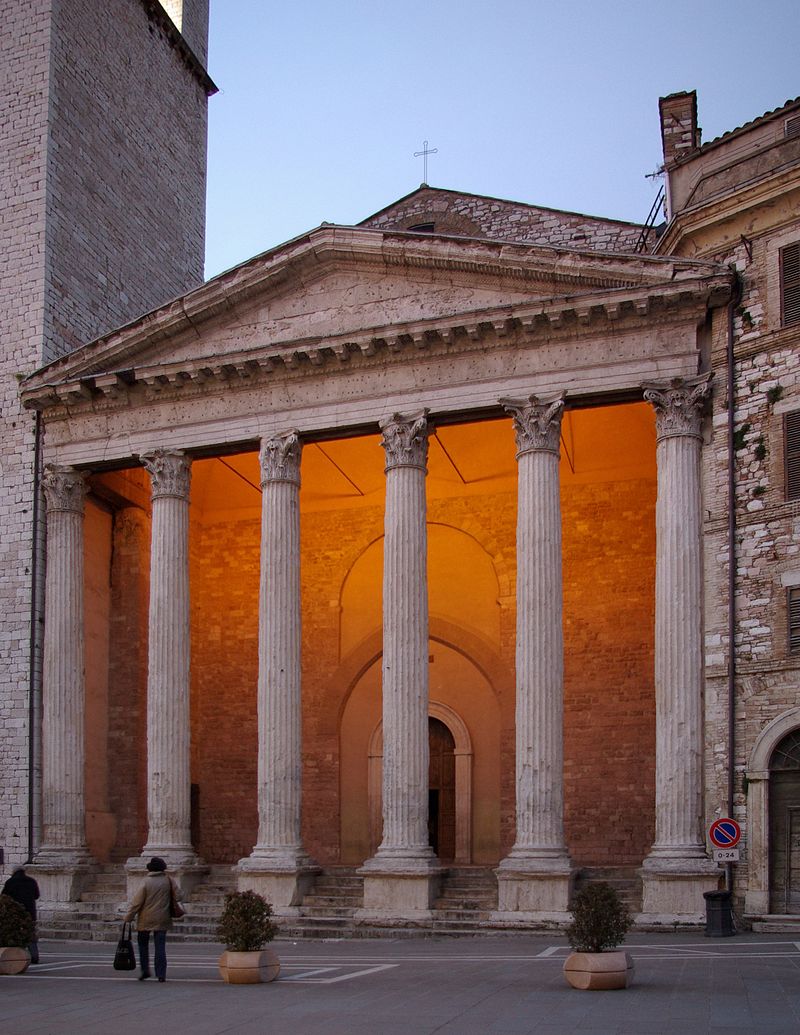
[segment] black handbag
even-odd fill
[[[135,956],[131,936],[131,922],[124,922],[122,928],[122,933],[117,945],[114,957],[113,966],[114,970],[125,971],[135,970],[136,966]]]

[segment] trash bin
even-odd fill
[[[732,936],[736,933],[734,929],[731,902],[733,894],[729,891],[712,891],[704,893],[706,903],[706,922],[705,937],[721,937]]]

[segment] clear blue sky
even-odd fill
[[[221,92],[210,100],[207,277],[325,222],[352,224],[416,188],[422,180],[422,161],[413,157],[426,138],[439,152],[429,160],[430,185],[634,221],[645,220],[658,184],[644,176],[659,166],[658,96],[696,88],[703,139],[708,140],[800,95],[800,0],[561,0],[325,0],[212,0],[209,69]]]

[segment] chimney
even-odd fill
[[[664,165],[668,167],[700,146],[701,132],[697,124],[697,100],[696,91],[672,94],[659,100],[659,104]]]

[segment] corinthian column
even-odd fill
[[[431,877],[438,872],[438,864],[428,840],[428,647],[427,553],[425,484],[428,438],[427,411],[409,415],[395,414],[381,422],[386,462],[385,542],[384,546],[382,699],[383,703],[383,782],[382,786],[383,838],[375,856],[365,864],[365,911],[373,914],[407,916],[430,910],[437,883]]]
[[[35,863],[49,871],[66,871],[86,865],[90,860],[85,837],[84,748],[84,712],[85,690],[84,667],[84,529],[83,522],[86,485],[82,474],[72,468],[48,464],[41,480],[47,507],[47,551],[42,723],[43,741],[43,838]],[[69,885],[63,882],[48,897],[61,899],[73,897]]]
[[[679,915],[703,913],[702,891],[715,868],[706,859],[702,822],[703,713],[701,484],[700,469],[702,411],[711,389],[710,374],[699,377],[644,385],[644,397],[655,406],[657,437],[656,571],[655,630],[656,758],[656,840],[644,864],[644,913]]]
[[[190,461],[181,451],[155,450],[139,457],[151,477],[152,501],[147,711],[148,819],[148,838],[142,856],[161,855],[174,867],[192,866],[197,860],[191,843],[190,824],[190,709],[189,686],[190,649],[189,600],[189,494],[191,471]]]
[[[264,892],[279,911],[286,912],[300,903],[314,869],[301,844],[301,625],[299,500],[301,444],[298,434],[292,431],[264,440],[260,451],[262,502],[261,560],[259,614],[258,725],[259,735],[258,778],[259,839],[250,856],[239,862],[239,888]]]
[[[559,460],[563,396],[545,401],[532,396],[524,400],[500,400],[512,417],[516,436],[518,471],[516,699],[516,841],[511,853],[499,866],[500,909],[537,913],[560,912],[568,907],[570,865],[563,834],[563,652],[561,530]]]

